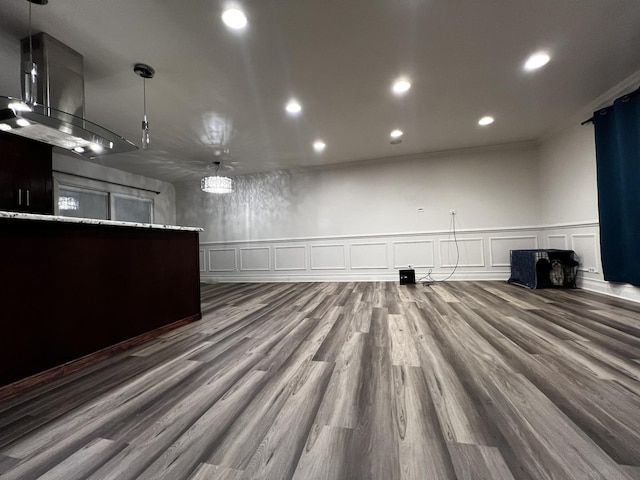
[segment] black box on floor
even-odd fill
[[[406,270],[401,270],[399,271],[400,283],[401,285],[410,284],[415,284],[415,271],[412,269],[408,269]]]

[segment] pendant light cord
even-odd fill
[[[31,69],[33,65],[33,55],[32,34],[32,3],[33,2],[29,1],[29,43],[30,65]]]

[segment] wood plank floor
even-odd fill
[[[201,288],[204,319],[16,398],[0,403],[0,477],[4,479],[191,479],[482,479],[495,480],[640,479],[640,305],[576,290],[528,290],[498,282],[455,282],[424,286],[403,286],[393,283],[217,284]]]

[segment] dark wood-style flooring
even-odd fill
[[[4,479],[276,479],[444,479],[533,480],[640,479],[640,305],[576,290],[528,290],[498,282],[455,282],[404,287],[393,283],[217,284],[201,288],[204,319],[0,405],[0,477]]]

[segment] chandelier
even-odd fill
[[[233,192],[233,179],[223,176],[218,176],[218,171],[221,165],[221,162],[217,161],[213,163],[216,165],[215,175],[202,178],[201,183],[201,190],[208,193],[223,194]]]

